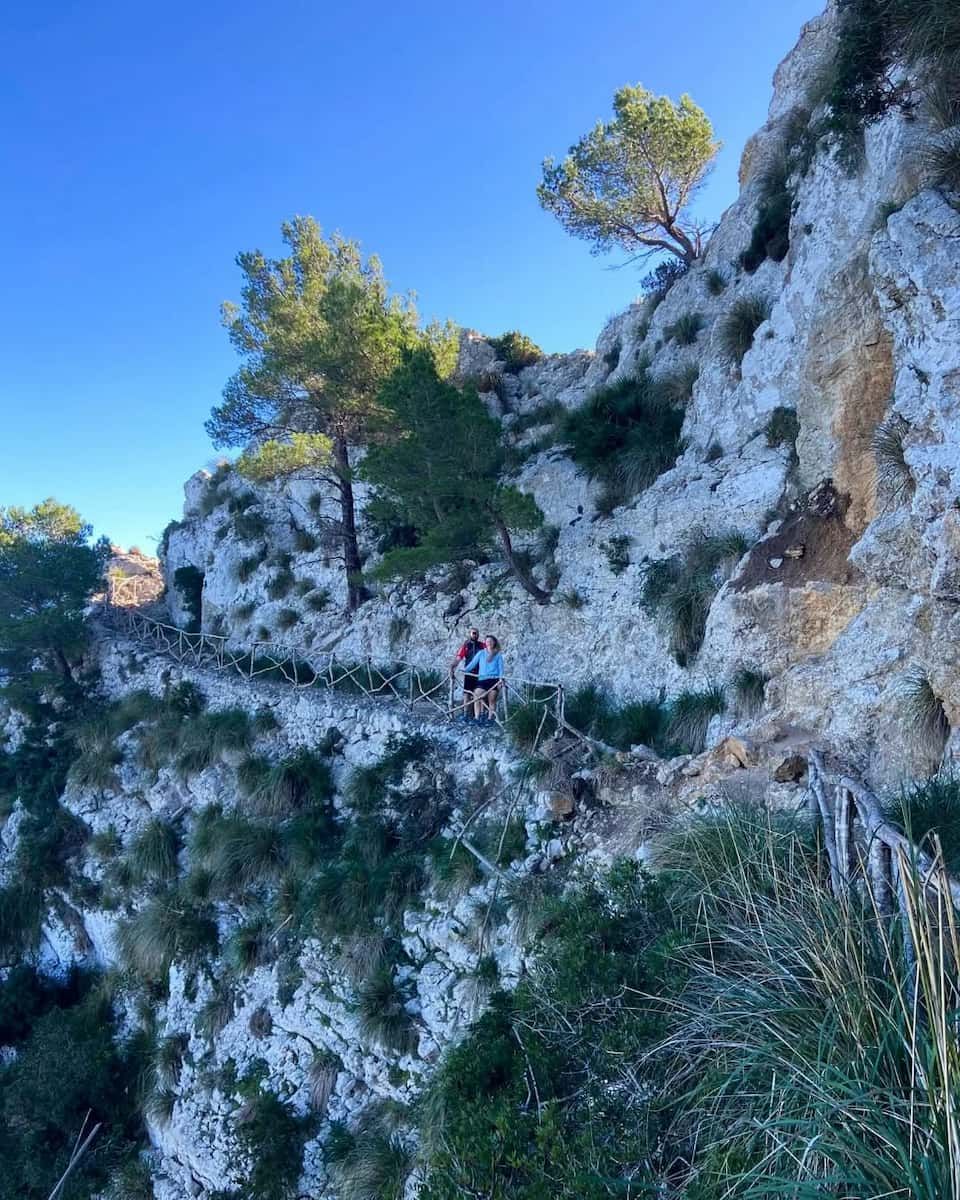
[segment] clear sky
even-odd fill
[[[0,504],[31,504],[49,494],[74,505],[115,541],[152,551],[166,521],[181,514],[183,480],[214,456],[202,424],[237,362],[219,323],[219,303],[238,294],[238,250],[280,251],[279,224],[294,213],[307,213],[380,255],[393,288],[418,293],[420,311],[492,333],[521,328],[549,352],[592,346],[605,319],[635,298],[639,269],[612,270],[539,208],[534,193],[543,156],[560,155],[600,117],[608,117],[613,91],[629,81],[675,96],[686,90],[707,111],[726,146],[699,205],[703,218],[716,219],[735,196],[738,159],[745,140],[764,121],[773,70],[822,0],[619,0],[486,0],[482,3],[195,0],[146,5],[111,0],[14,0],[4,7],[0,110],[0,250],[6,270],[0,295]]]

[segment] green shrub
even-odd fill
[[[897,414],[893,414],[877,426],[873,436],[872,445],[876,461],[878,481],[886,486],[893,499],[897,501],[902,497],[911,495],[915,489],[915,483],[906,458],[906,438],[910,430],[909,424]]]
[[[239,583],[246,583],[252,578],[264,560],[263,549],[255,554],[248,555],[238,560],[236,567],[236,577]]]
[[[793,196],[788,184],[790,169],[785,155],[781,155],[767,170],[761,178],[757,213],[749,246],[740,256],[740,264],[749,273],[754,273],[767,258],[778,263],[785,258],[790,246],[790,223],[793,205]]]
[[[540,360],[543,356],[543,352],[529,337],[518,331],[510,331],[498,337],[487,339],[499,360],[505,360],[507,372],[517,373],[524,368]]]
[[[912,732],[917,742],[931,754],[941,755],[950,733],[950,726],[941,700],[934,691],[927,675],[921,669],[912,669],[904,678],[901,689],[905,713],[905,723]]]
[[[269,530],[269,523],[262,512],[252,508],[236,513],[233,519],[233,529],[238,539],[245,542],[259,542],[266,538]]]
[[[249,759],[239,768],[238,777],[245,806],[257,815],[286,817],[307,807],[325,807],[332,801],[334,790],[330,769],[325,759],[307,749],[302,749],[291,758],[275,764],[264,758]]]
[[[690,264],[672,256],[665,261],[660,263],[656,268],[641,279],[640,286],[643,293],[658,304],[662,301],[675,283],[686,275]]]
[[[266,589],[269,599],[278,600],[285,598],[294,586],[295,578],[289,567],[281,567],[277,574],[267,582]]]
[[[164,527],[158,546],[158,555],[161,560],[166,558],[169,550],[169,542],[172,535],[184,527],[184,522],[172,520]]]
[[[693,345],[696,341],[700,331],[704,328],[705,322],[701,312],[690,312],[682,315],[673,323],[665,328],[665,338],[675,340],[678,345],[685,346]]]
[[[217,809],[207,810],[196,820],[191,846],[193,860],[210,873],[210,883],[213,894],[223,898],[242,897],[248,889],[276,882],[285,867],[286,849],[283,831],[279,826],[256,823],[239,816],[224,815]]]
[[[295,550],[299,553],[306,553],[313,552],[318,548],[319,542],[317,537],[314,533],[299,526],[295,525],[293,531],[293,538]]]
[[[182,605],[191,618],[190,624],[192,629],[199,630],[202,618],[202,594],[204,583],[204,574],[195,566],[190,564],[176,569],[174,573],[174,586],[180,594]]]
[[[296,625],[300,619],[300,615],[297,609],[286,607],[280,610],[277,614],[277,625],[279,630],[284,632],[288,631]]]
[[[934,836],[942,852],[945,866],[955,876],[960,870],[960,780],[953,776],[936,776],[905,788],[899,797],[885,805],[885,814],[892,822],[901,824],[910,841],[933,854],[935,850]]]
[[[641,604],[649,613],[658,615],[666,626],[671,651],[680,666],[688,666],[699,650],[705,633],[710,607],[724,579],[750,546],[742,534],[732,533],[726,535],[709,537],[691,543],[682,554],[649,564],[645,576],[641,596]]]
[[[254,737],[253,725],[249,714],[241,708],[231,708],[212,712],[208,712],[182,725],[178,744],[177,767],[183,775],[202,772],[219,760],[224,751],[243,751],[249,749]]]
[[[756,330],[770,315],[770,303],[763,297],[745,297],[736,301],[721,322],[719,331],[720,343],[724,352],[740,366],[747,351],[752,347]]]
[[[206,697],[201,688],[195,682],[184,680],[166,690],[163,703],[168,712],[179,718],[197,718],[206,707]]]
[[[417,1047],[417,1033],[413,1019],[404,1006],[404,999],[394,981],[392,972],[387,968],[379,971],[360,987],[358,997],[358,1011],[361,1031],[365,1037],[401,1054],[410,1053]]]
[[[132,844],[129,853],[129,862],[134,878],[139,881],[156,882],[168,882],[176,877],[179,846],[179,840],[173,825],[161,818],[154,817],[142,829]]]
[[[329,589],[321,588],[312,592],[305,598],[305,602],[308,609],[313,612],[318,613],[325,611],[329,608],[331,601],[331,594]]]
[[[674,743],[684,748],[686,752],[696,754],[701,752],[705,745],[707,730],[711,718],[725,711],[726,704],[722,689],[715,687],[703,692],[684,691],[671,703],[668,724],[669,736]]]
[[[692,397],[693,389],[699,376],[699,366],[694,363],[665,375],[657,379],[658,388],[667,404],[681,408],[685,408]]]
[[[233,615],[237,620],[242,622],[249,621],[256,610],[256,603],[253,601],[248,601],[236,606],[233,611]]]
[[[148,982],[164,984],[173,961],[195,964],[205,957],[216,953],[218,942],[217,925],[211,914],[172,893],[151,900],[140,910],[118,926],[117,945],[121,959],[127,969]]]
[[[70,770],[70,778],[78,786],[95,790],[115,789],[118,785],[116,769],[123,760],[123,753],[115,743],[115,729],[110,722],[102,719],[98,721],[92,721],[78,728],[75,734],[77,756]]]
[[[778,406],[773,409],[764,429],[767,445],[772,448],[783,446],[794,447],[800,430],[799,420],[795,409],[783,406]]]
[[[735,671],[731,681],[735,699],[735,709],[739,715],[751,715],[763,707],[766,686],[770,677],[758,669],[742,666]]]
[[[631,540],[628,535],[618,535],[601,544],[611,571],[615,576],[622,575],[630,564],[629,548]]]
[[[200,516],[205,518],[211,515],[214,510],[227,502],[229,498],[229,490],[227,486],[232,467],[230,463],[225,462],[218,465],[208,480],[198,505],[198,509]]]
[[[236,1135],[251,1164],[250,1170],[241,1192],[245,1200],[293,1200],[302,1168],[304,1142],[310,1132],[310,1122],[297,1116],[291,1106],[269,1091],[259,1091],[243,1109],[236,1126]]]
[[[681,448],[680,432],[684,414],[670,404],[663,386],[642,369],[637,376],[596,391],[581,408],[567,414],[562,423],[561,433],[571,457],[588,476],[624,490],[626,498],[647,486],[674,463]]]
[[[573,611],[580,610],[586,606],[587,601],[584,595],[577,589],[570,589],[559,596],[560,602]]]
[[[727,282],[725,275],[718,269],[715,268],[708,271],[705,276],[705,283],[708,293],[712,296],[719,296],[725,289]]]
[[[333,1164],[333,1173],[337,1186],[337,1194],[344,1200],[404,1200],[406,1183],[415,1163],[415,1156],[398,1133],[376,1127],[362,1128],[356,1136],[343,1132],[335,1142],[335,1148],[328,1143],[328,1158]]]
[[[20,1033],[17,1056],[7,1059],[0,1073],[0,1159],[3,1163],[0,1193],[4,1200],[47,1200],[65,1171],[81,1130],[101,1126],[102,1137],[70,1174],[68,1190],[59,1195],[77,1198],[98,1195],[134,1162],[146,1141],[135,1103],[138,1077],[144,1066],[142,1039],[135,1037],[121,1044],[110,1007],[103,999],[94,979],[69,979],[63,988],[50,988],[41,1009],[30,1015]]]
[[[278,948],[274,935],[275,923],[267,912],[260,912],[240,924],[231,935],[225,948],[225,957],[240,974],[246,974],[261,966],[269,964],[277,958]]]

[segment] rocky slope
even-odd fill
[[[230,1192],[249,1178],[251,1149],[243,1134],[257,1096],[269,1093],[317,1120],[305,1140],[300,1194],[333,1194],[323,1149],[333,1121],[351,1122],[380,1104],[409,1104],[496,980],[510,987],[526,968],[519,928],[525,886],[551,871],[589,874],[619,853],[640,855],[660,810],[704,797],[720,781],[797,803],[798,752],[816,742],[886,789],[960,751],[957,601],[960,597],[960,216],[956,197],[921,186],[917,151],[929,134],[922,114],[893,111],[867,129],[862,170],[849,174],[823,145],[790,174],[789,251],[748,271],[742,264],[777,157],[796,152],[817,112],[816,85],[834,45],[835,13],[827,9],[778,68],[768,120],[743,153],[741,196],[721,218],[704,260],[657,299],[641,300],[607,323],[593,351],[551,356],[511,374],[480,334],[463,334],[459,373],[486,381],[488,402],[513,432],[519,486],[533,494],[556,536],[539,547],[538,573],[554,597],[540,607],[491,564],[383,589],[350,620],[343,616],[342,579],[319,519],[330,502],[309,483],[254,487],[227,469],[188,481],[183,519],[170,527],[161,550],[169,621],[225,635],[235,644],[276,641],[310,654],[444,667],[465,624],[476,622],[502,637],[512,677],[553,680],[561,647],[567,688],[595,680],[621,703],[723,688],[728,706],[709,721],[706,755],[664,762],[643,751],[599,771],[586,754],[536,780],[520,754],[489,734],[455,732],[396,705],[221,676],[171,663],[111,634],[97,654],[111,704],[145,691],[161,706],[184,681],[200,687],[209,713],[239,713],[245,741],[184,758],[181,727],[147,706],[116,735],[117,758],[104,780],[75,771],[62,801],[97,841],[78,863],[85,886],[64,895],[45,920],[41,962],[53,973],[78,960],[108,967],[130,958],[116,932],[152,905],[152,890],[130,874],[142,837],[158,818],[177,836],[170,887],[199,886],[203,823],[249,816],[251,761],[282,766],[309,750],[330,774],[337,838],[366,827],[359,782],[373,780],[400,845],[429,797],[437,812],[417,834],[451,846],[477,804],[494,833],[512,829],[512,849],[493,873],[470,860],[456,881],[417,842],[418,888],[360,936],[324,925],[294,937],[296,900],[261,945],[250,931],[287,888],[279,881],[213,896],[217,947],[202,964],[173,963],[165,986],[123,992],[129,1027],[142,1023],[137,994],[152,1007],[157,1045],[169,1051],[150,1120],[155,1194],[165,1200]],[[552,435],[560,412],[577,408],[598,388],[635,376],[645,362],[655,378],[695,379],[686,406],[681,457],[648,488],[612,510]],[[741,558],[717,569],[701,647],[679,664],[668,623],[641,599],[654,564],[695,553],[711,537],[736,533]],[[744,301],[759,301],[762,316],[740,361],[730,350],[729,319]],[[369,967],[386,969],[388,1022],[370,1020]],[[22,815],[16,807],[0,830],[0,870],[12,871]],[[763,692],[758,704],[736,703],[736,679],[747,670]],[[0,730],[13,751],[23,727],[14,713]],[[145,753],[153,728],[168,729],[168,746]]]

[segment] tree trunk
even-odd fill
[[[333,437],[332,446],[334,466],[337,477],[341,511],[341,533],[344,555],[344,567],[347,585],[347,607],[349,612],[355,611],[370,596],[364,584],[356,530],[356,514],[349,459],[348,445],[344,437]]]
[[[551,594],[541,588],[516,558],[508,528],[499,515],[493,514],[492,518],[500,539],[503,555],[506,563],[515,577],[527,593],[531,595],[539,604],[547,604]]]

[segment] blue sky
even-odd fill
[[[30,504],[50,493],[73,505],[113,540],[151,550],[166,521],[181,514],[183,480],[214,456],[202,424],[237,362],[219,323],[219,303],[238,294],[237,251],[256,247],[279,252],[279,224],[294,213],[308,213],[380,254],[394,289],[417,291],[420,311],[494,333],[520,327],[550,352],[592,346],[603,321],[636,296],[638,268],[608,269],[616,259],[594,257],[539,209],[534,192],[543,156],[559,155],[609,109],[614,89],[631,81],[674,96],[685,90],[708,112],[725,147],[698,209],[714,220],[735,197],[739,151],[765,117],[773,71],[821,0],[676,0],[672,3],[551,0],[338,4],[207,0],[150,5],[15,1],[4,10],[4,66],[0,76],[0,139],[4,168],[0,200],[0,241],[6,276],[0,292],[0,504]]]

